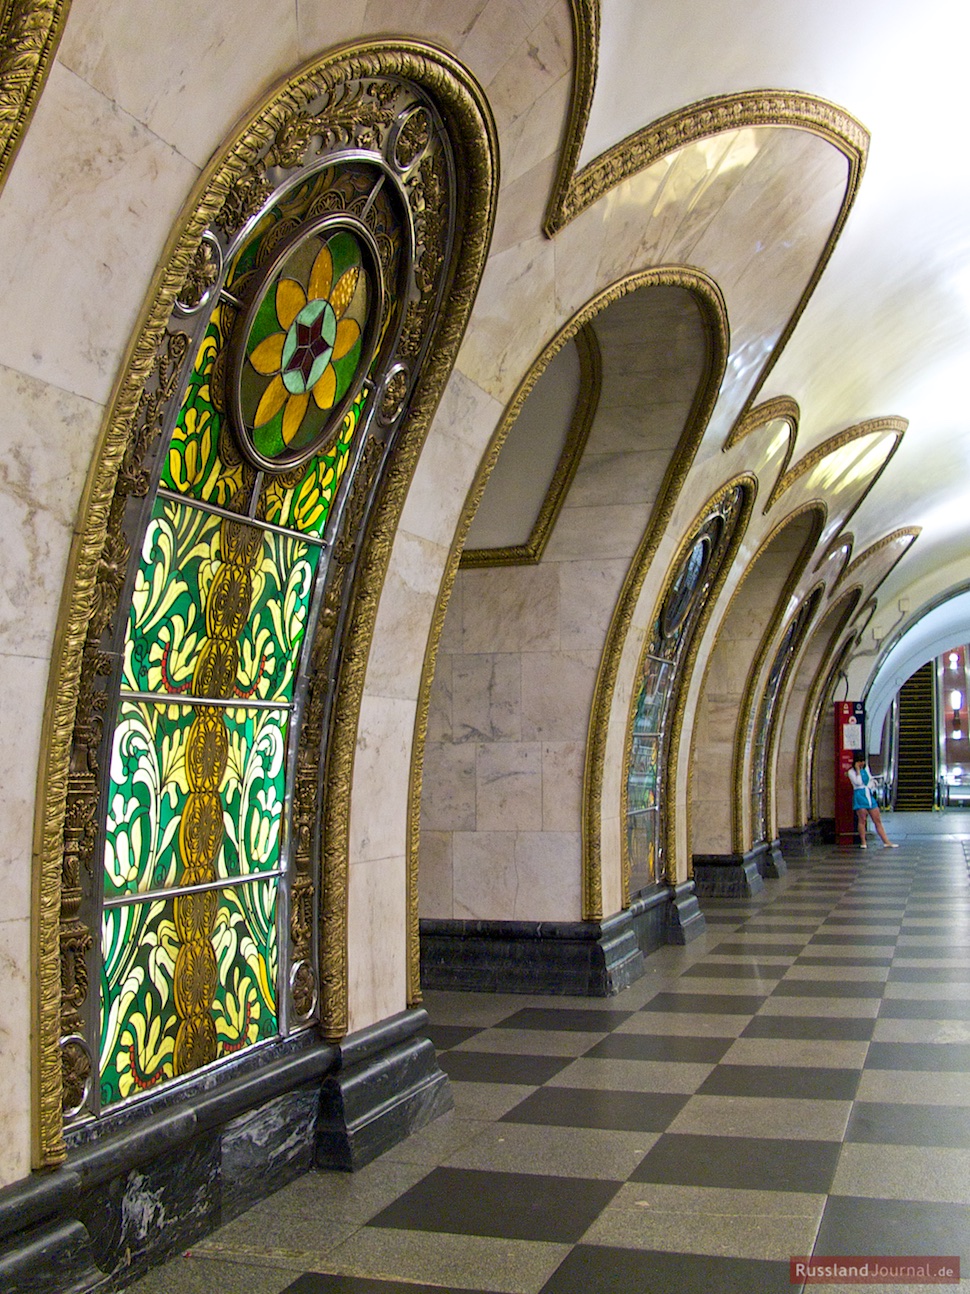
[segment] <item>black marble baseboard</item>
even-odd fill
[[[118,1290],[314,1166],[359,1167],[451,1106],[450,1091],[426,1034],[427,1014],[413,1009],[331,1046],[309,1032],[262,1051],[262,1063],[229,1073],[211,1073],[198,1082],[130,1107],[73,1131],[66,1164],[0,1190],[0,1289],[5,1294],[88,1294]]]
[[[756,861],[763,879],[777,879],[787,874],[788,868],[786,860],[783,853],[780,839],[775,839],[765,845],[763,851],[759,853]]]
[[[761,893],[764,888],[764,881],[758,863],[759,856],[767,851],[763,845],[747,853],[735,853],[719,855],[699,854],[693,856],[693,879],[697,896],[711,898],[748,898]]]
[[[600,922],[540,922],[421,920],[421,980],[424,988],[470,991],[589,996],[612,996],[643,975],[643,958],[627,912]]]
[[[818,820],[801,827],[780,828],[779,833],[779,841],[782,853],[791,862],[809,857],[812,848],[823,843],[821,825]]]
[[[667,943],[683,944],[701,934],[706,927],[691,882],[675,887],[660,884],[634,896],[628,909],[600,922],[542,922],[466,921],[431,919],[421,920],[421,979],[424,988],[485,992],[612,997],[644,974],[644,956]]]

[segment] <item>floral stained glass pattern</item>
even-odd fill
[[[174,899],[161,899],[107,907],[103,921],[101,1064],[101,1100],[104,1105],[139,1094],[176,1075],[175,1050],[181,1019],[176,1002],[181,991],[176,970],[179,944]],[[217,974],[211,1010],[216,1057],[226,1056],[278,1032],[275,986],[277,979],[276,882],[262,881],[211,892],[215,911],[211,940]]]
[[[174,492],[221,507],[231,507],[247,494],[248,468],[233,449],[224,406],[225,394],[222,356],[228,340],[225,307],[215,309],[195,361],[162,474],[161,486]],[[261,519],[314,536],[322,535],[336,488],[346,468],[349,452],[369,395],[365,387],[345,412],[332,445],[295,472],[298,480],[272,478],[264,484],[259,509]]]
[[[243,435],[250,438],[257,462],[269,465],[301,460],[324,440],[333,414],[359,372],[372,295],[358,238],[347,228],[326,239],[316,232],[303,239],[271,278],[258,303],[241,347],[238,380],[239,419]]]
[[[223,563],[223,527],[220,518],[166,499],[158,499],[146,535],[132,599],[125,644],[123,687],[131,691],[181,695],[193,693],[193,677],[198,654],[207,635],[206,603]],[[300,646],[304,636],[319,549],[293,537],[257,530],[259,552],[253,569],[250,612],[240,633],[236,677],[232,684],[233,695],[241,700],[290,700]]]
[[[189,770],[194,732],[204,725],[203,742],[220,745],[218,762],[224,770],[215,792],[222,833],[214,862],[214,877],[219,880],[274,869],[279,863],[281,814],[284,791],[284,760],[289,713],[285,710],[205,707],[123,700],[114,732],[104,846],[104,894],[108,900],[124,894],[143,893],[185,884],[186,849],[178,834],[192,785]]]
[[[196,315],[194,353],[170,435],[136,568],[124,636],[119,699],[111,741],[103,837],[101,1106],[128,1099],[278,1033],[279,963],[278,899],[292,866],[287,808],[294,772],[288,744],[299,713],[297,683],[326,551],[320,542],[373,398],[367,374],[394,318],[393,291],[404,257],[399,213],[382,169],[355,160],[283,188],[226,254],[204,318]]]

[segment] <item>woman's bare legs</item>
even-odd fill
[[[867,847],[866,840],[866,821],[868,810],[864,808],[858,808],[856,812],[857,831],[859,836],[860,846],[863,849]]]
[[[897,847],[888,838],[882,823],[881,816],[879,809],[874,807],[868,811],[873,821],[877,831],[885,847]]]

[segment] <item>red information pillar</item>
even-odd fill
[[[865,756],[864,707],[861,702],[835,702],[834,728],[836,837],[838,845],[852,845],[856,839],[855,816],[852,806],[853,789],[847,775],[855,757]]]

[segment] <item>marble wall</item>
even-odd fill
[[[685,423],[704,362],[707,340],[696,305],[683,288],[646,287],[606,308],[594,324],[602,356],[601,398],[579,468],[539,565],[461,570],[449,604],[434,681],[423,777],[420,892],[422,916],[454,919],[581,920],[583,782],[590,711],[600,661],[617,598]],[[603,809],[619,819],[619,801]]]
[[[691,848],[692,854],[728,854],[736,849],[735,833],[744,830],[744,823],[735,823],[735,746],[738,729],[745,718],[744,701],[751,680],[750,675],[766,632],[772,627],[776,632],[785,609],[782,598],[786,583],[805,559],[804,547],[813,530],[814,517],[809,513],[795,518],[774,535],[747,568],[723,620],[707,668],[697,708],[693,737]],[[744,760],[741,776],[751,779],[749,760]],[[747,720],[753,724],[757,715],[757,698]],[[741,849],[750,848],[754,842],[745,836]],[[772,652],[762,664],[762,675],[771,662]],[[748,746],[755,740],[751,729]]]
[[[405,24],[394,0],[238,0],[230,24],[220,6],[201,9],[185,0],[159,0],[134,19],[127,0],[74,0],[60,48],[33,119],[0,197],[0,491],[5,558],[0,594],[0,758],[5,794],[0,824],[0,874],[5,882],[0,944],[5,990],[0,1005],[0,1083],[7,1094],[0,1117],[0,1185],[21,1178],[30,1168],[32,840],[44,704],[60,598],[84,485],[123,358],[170,230],[211,156],[243,115],[304,60],[349,40],[402,34],[439,45],[465,62],[486,89],[501,137],[504,183],[517,201],[503,205],[497,237],[506,247],[538,232],[567,112],[572,58],[570,12],[566,0],[474,0],[410,5]],[[408,768],[417,684],[401,686],[400,655],[377,646],[364,706],[356,785],[366,799],[373,779],[380,793],[354,821],[349,915],[353,1025],[363,1026],[400,1010],[405,1005],[404,844]],[[448,481],[456,510],[498,413],[488,395],[458,378],[442,407],[454,411],[454,424],[428,447],[438,486],[416,485],[403,534],[405,555],[387,582],[381,622],[393,636],[398,619],[430,614],[453,527],[437,506],[441,480]],[[411,653],[416,675],[423,647]]]

